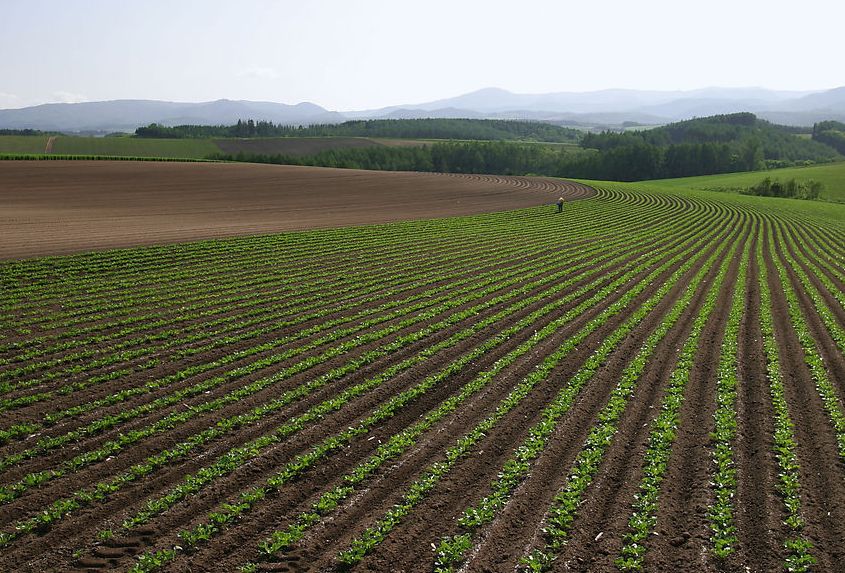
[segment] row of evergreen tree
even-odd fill
[[[727,144],[686,144],[663,147],[643,143],[620,146],[601,152],[589,150],[579,151],[566,150],[555,146],[506,142],[445,142],[417,147],[394,147],[344,148],[329,150],[310,156],[260,155],[242,153],[214,155],[215,159],[269,163],[380,170],[399,170],[486,174],[521,175],[531,174],[591,179],[629,181],[755,170],[765,167],[761,146],[753,141],[738,150]]]
[[[60,132],[48,132],[34,129],[30,129],[0,129],[0,135],[5,136],[26,136],[49,135],[58,135]]]
[[[412,119],[358,120],[341,123],[304,126],[293,126],[249,119],[229,126],[182,125],[171,127],[154,124],[136,129],[135,136],[146,138],[206,138],[303,137],[364,137],[479,140],[511,140],[557,142],[576,142],[580,137],[580,131],[543,122],[531,121],[467,119]]]

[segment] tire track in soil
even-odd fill
[[[738,350],[737,435],[735,454],[737,473],[737,494],[735,508],[738,543],[737,554],[727,562],[725,570],[746,573],[765,573],[780,570],[783,563],[784,526],[782,522],[785,517],[782,500],[776,494],[778,467],[773,451],[774,413],[767,383],[766,364],[760,321],[761,306],[759,280],[759,263],[756,256],[757,234],[755,230],[751,249],[747,277],[747,300],[745,314],[740,326]]]
[[[769,249],[772,227],[770,222],[764,240],[764,254],[773,309],[773,317],[786,397],[794,424],[797,457],[800,465],[800,475],[802,512],[806,521],[804,532],[814,546],[810,552],[818,560],[817,571],[836,571],[845,559],[845,473],[838,455],[835,437],[809,371],[803,360],[803,351],[790,321],[785,296]]]
[[[717,261],[682,316],[660,343],[638,383],[637,391],[620,419],[617,433],[588,492],[572,528],[570,539],[556,561],[557,569],[578,571],[615,570],[613,561],[621,548],[621,537],[627,529],[631,503],[642,476],[642,461],[652,420],[658,414],[668,381],[676,364],[678,353],[690,333],[693,319],[706,298],[706,288],[716,275],[721,261]],[[489,540],[478,554],[476,571],[489,567],[511,570],[517,565],[517,560],[541,537],[538,529],[553,498],[565,483],[566,475],[589,432],[590,422],[584,422],[585,426],[571,452],[557,465],[560,455],[545,461],[545,471],[533,470],[530,485],[520,496],[520,504],[509,511],[518,513],[503,514],[497,535]],[[654,330],[683,291],[679,289],[672,301],[665,301],[651,329],[642,336],[643,341]],[[635,357],[638,345],[625,354],[625,362],[614,371],[613,379],[617,381],[630,359]],[[520,531],[508,522],[519,520],[532,524],[528,531]],[[726,280],[736,276],[736,267],[730,268]],[[736,235],[730,240],[738,240]],[[594,415],[586,420],[594,420]]]
[[[356,465],[376,448],[380,439],[385,439],[408,426],[434,407],[481,371],[491,366],[498,359],[531,335],[544,324],[551,321],[552,317],[533,325],[512,339],[502,348],[478,361],[435,394],[430,396],[427,403],[421,403],[406,413],[393,419],[386,425],[370,432],[371,440],[357,440],[346,452],[343,458],[336,457],[330,461],[328,466],[321,465],[315,472],[310,472],[297,481],[295,491],[282,493],[271,507],[254,512],[241,521],[237,530],[232,532],[237,538],[233,545],[241,547],[249,523],[257,521],[261,529],[254,535],[253,546],[264,536],[268,521],[288,512],[277,509],[281,505],[287,508],[304,502],[309,492],[305,490],[303,482],[307,481],[309,487],[317,486],[312,493],[318,493],[324,486]],[[226,542],[224,538],[217,538],[212,548],[202,548],[200,553],[191,558],[192,564],[204,559],[208,563],[217,563],[222,556],[204,557],[206,550],[225,554]],[[604,301],[597,308],[586,313],[564,328],[569,331],[584,323],[618,297]],[[485,393],[483,400],[492,400],[511,390],[509,385],[495,391],[499,394],[491,396],[489,392]],[[470,409],[474,415],[483,417],[488,412],[482,407],[477,407],[474,400]],[[433,372],[449,363],[455,354],[451,354],[432,367]],[[226,498],[218,492],[209,501],[213,505]],[[196,518],[197,511],[193,508],[186,512],[189,518]],[[171,530],[173,525],[169,523],[156,525],[161,529]],[[326,434],[325,427],[314,430],[322,436]],[[303,449],[313,445],[314,439],[307,441]],[[239,483],[232,493],[243,488],[245,484]],[[414,375],[415,383],[426,374]],[[319,473],[319,478],[308,477],[313,473]],[[525,368],[533,367],[535,357]],[[577,306],[577,300],[565,308]],[[443,439],[450,440],[450,435],[443,435]],[[269,514],[268,520],[263,518],[262,514]],[[563,315],[564,311],[555,313],[555,316]],[[344,422],[341,428],[351,424]],[[273,467],[267,470],[272,473]]]
[[[250,435],[257,435],[267,430],[266,426],[275,427],[279,421],[279,418],[286,419],[291,413],[289,409],[284,416],[281,414],[276,418],[267,422],[263,422],[261,426],[257,427],[250,431]],[[345,423],[357,416],[360,416],[365,406],[365,405],[355,407],[354,411],[350,411],[346,417],[340,421],[336,423],[345,428]],[[245,440],[243,435],[238,435],[227,439],[225,443],[217,445],[220,451],[224,451],[230,447],[232,442],[241,443]],[[313,443],[315,438],[309,434],[298,440],[304,443],[299,446],[300,453],[303,449],[310,447]],[[173,473],[179,474],[169,479],[156,481],[164,481],[168,484],[180,479],[184,472],[179,468],[173,469]],[[312,430],[312,433],[317,433],[321,435],[325,433],[328,423],[325,419],[319,426]],[[219,492],[207,495],[208,503],[212,505],[217,502],[220,496]],[[129,499],[123,501],[125,503],[133,498],[139,497],[138,492],[133,490],[131,491],[127,490],[124,495]],[[194,463],[201,464],[209,454],[203,453],[193,457]],[[318,398],[311,398],[308,403],[302,405],[297,411],[303,410],[312,405],[318,402]],[[385,397],[400,391],[394,388],[386,388],[381,392]],[[141,498],[145,497],[151,493],[148,482],[143,485],[144,490],[140,494]],[[326,389],[319,398],[324,398],[336,392],[338,388]],[[522,311],[519,316],[530,313],[533,310],[542,306],[543,302],[537,303],[528,310]],[[109,505],[119,509],[126,506],[120,504],[120,500],[116,497]],[[80,529],[80,518],[75,519],[72,528],[74,532]],[[256,464],[251,464],[250,471],[250,479],[256,478],[254,470]],[[372,365],[373,371],[380,370],[386,365],[382,364]],[[465,343],[465,345],[475,345],[472,343],[480,337],[483,339],[483,333],[475,337],[472,341]],[[575,301],[565,308],[570,308],[577,305],[579,301]],[[236,489],[239,489],[244,485],[240,482],[236,482]],[[62,524],[53,529],[58,532],[62,529]],[[576,284],[568,290],[574,290],[578,288]],[[534,333],[532,329],[531,333],[524,333],[524,337]],[[494,360],[495,356],[484,362],[486,363]],[[432,368],[443,365],[443,362],[438,365],[431,365]],[[196,508],[192,507],[188,513],[194,512]],[[611,277],[602,282],[608,282],[613,279]],[[134,461],[138,461],[138,456],[133,456]],[[350,380],[348,384],[353,384],[356,380]],[[456,347],[456,350],[461,350],[465,347]],[[391,359],[391,362],[398,360],[398,357]],[[95,520],[100,520],[101,516],[97,515]],[[489,329],[491,333],[495,331],[495,328]],[[160,482],[156,485],[163,487]],[[517,341],[512,344],[515,345],[520,341]],[[168,524],[167,529],[172,527]],[[67,529],[71,529],[70,524]],[[448,335],[444,332],[443,336]],[[590,295],[584,295],[585,298]],[[478,368],[483,367],[480,364]],[[416,377],[416,373],[412,374]],[[403,383],[403,387],[407,385]],[[83,479],[80,483],[84,483]],[[37,547],[33,548],[37,551]]]
[[[528,429],[537,419],[543,408],[558,393],[560,380],[573,374],[605,336],[627,317],[616,316],[601,327],[597,337],[592,337],[587,353],[576,363],[568,360],[549,377],[546,382],[532,393],[531,399],[515,409],[477,447],[480,455],[466,459],[455,468],[452,474],[440,483],[428,499],[416,508],[413,517],[402,523],[361,565],[381,570],[390,564],[400,570],[417,570],[430,567],[432,556],[430,543],[438,541],[430,530],[430,523],[451,523],[469,503],[479,497],[506,459],[512,455],[512,448],[524,438]],[[371,521],[393,503],[397,497],[394,491],[376,511],[365,501],[352,511],[350,516],[344,515],[342,524],[334,525],[335,533],[330,544],[333,549],[344,548],[354,534],[351,524],[359,524],[356,529]],[[601,405],[594,403],[608,394],[615,380],[605,381],[606,388],[601,389],[594,385],[589,386],[574,405],[578,412],[598,410]],[[640,306],[681,263],[679,263],[651,284],[632,304]],[[323,557],[317,561],[317,567],[334,567],[332,553],[320,548]],[[328,542],[326,537],[310,540],[322,546]],[[679,285],[669,296],[676,297],[681,290]],[[571,418],[582,424],[581,416]],[[438,536],[446,531],[437,531]]]

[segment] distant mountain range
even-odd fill
[[[27,108],[0,110],[0,129],[36,129],[48,131],[98,131],[103,132],[134,131],[137,127],[157,123],[170,126],[184,124],[203,125],[234,124],[240,119],[264,120],[285,124],[338,123],[347,120],[344,116],[311,103],[289,105],[271,102],[263,102],[220,100],[202,103],[181,103],[150,100],[115,100],[100,102],[46,104]]]
[[[614,89],[589,92],[566,92],[543,94],[518,94],[495,88],[487,88],[453,98],[419,104],[395,106],[358,112],[344,112],[345,116],[350,118],[415,117],[479,117],[503,119],[535,119],[575,125],[618,125],[628,122],[647,124],[662,124],[691,118],[745,111],[750,111],[765,119],[791,125],[809,126],[818,121],[845,117],[845,87],[819,92],[776,91],[759,88],[710,88],[688,91],[647,91]]]
[[[370,110],[341,112],[328,110],[312,103],[289,105],[279,103],[223,100],[200,103],[181,103],[150,100],[121,100],[65,104],[46,104],[27,108],[0,110],[0,128],[66,131],[132,131],[139,126],[157,123],[169,126],[183,124],[212,125],[236,123],[238,119],[264,120],[285,124],[339,123],[351,119],[412,118],[474,118],[543,120],[568,125],[591,127],[616,126],[631,123],[654,125],[709,115],[749,111],[776,123],[805,126],[824,120],[845,121],[845,86],[821,92],[776,91],[759,88],[709,88],[687,91],[649,91],[614,89],[589,92],[565,92],[542,94],[518,94],[496,88],[488,88],[451,98],[418,104],[399,105]]]

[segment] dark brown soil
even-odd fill
[[[0,259],[63,254],[92,250],[307,229],[338,227],[501,211],[552,203],[571,186],[555,180],[497,176],[446,176],[438,174],[382,172],[272,165],[111,161],[5,161],[0,164]],[[592,193],[583,189],[567,193],[568,197],[581,197]]]

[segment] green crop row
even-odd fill
[[[57,447],[73,439],[78,439],[82,434],[80,432],[90,433],[108,428],[121,421],[134,417],[139,412],[148,411],[167,403],[172,403],[188,395],[192,395],[207,390],[209,386],[207,382],[200,385],[167,397],[162,398],[157,401],[124,413],[91,423],[87,429],[78,430],[57,438],[48,438],[42,439],[43,444],[36,446],[48,449]],[[38,448],[6,457],[4,461],[4,466],[18,462],[28,456],[34,455]],[[88,460],[100,458],[104,455],[110,455],[108,449],[104,449],[96,458],[87,457]],[[335,334],[335,338],[344,333],[339,331]],[[255,365],[249,365],[248,370],[254,369]],[[243,367],[237,371],[244,374]],[[406,307],[405,312],[412,310]],[[180,375],[179,380],[185,377]],[[218,360],[215,365],[220,365]],[[159,426],[164,430],[164,425]],[[45,476],[51,475],[45,472]],[[262,367],[266,365],[260,363]],[[205,368],[201,366],[195,368]],[[125,391],[131,393],[133,391]]]
[[[361,426],[349,429],[339,436],[329,438],[310,452],[289,463],[284,470],[269,480],[267,485],[242,494],[237,501],[226,505],[222,510],[223,517],[219,511],[211,515],[208,522],[188,532],[182,533],[183,545],[190,545],[203,542],[218,532],[223,525],[230,522],[252,506],[253,502],[263,498],[266,488],[273,489],[290,480],[330,451],[330,449],[340,447],[341,443],[356,436],[362,431]],[[436,376],[458,371],[470,360],[488,350],[502,342],[511,334],[512,327],[474,351],[468,356],[461,359]],[[537,316],[529,316],[517,325],[521,329],[536,320]],[[368,418],[361,424],[365,424],[382,409],[390,406],[390,402]],[[590,301],[600,300],[601,296],[595,295]],[[432,384],[429,379],[423,385]],[[603,289],[600,295],[605,295]],[[583,307],[584,303],[577,310]]]
[[[494,415],[489,417],[446,452],[445,462],[437,462],[408,490],[402,502],[391,510],[374,525],[368,528],[352,542],[349,548],[339,555],[340,562],[348,565],[357,562],[383,540],[401,518],[417,505],[442,477],[495,423],[518,403],[518,394],[512,394],[513,398],[502,403]],[[570,383],[544,413],[542,422],[529,432],[529,441],[517,449],[518,455],[527,459],[511,460],[502,471],[502,476],[494,485],[494,495],[485,499],[478,510],[467,510],[462,521],[477,526],[501,505],[504,497],[509,494],[528,469],[528,461],[542,450],[549,431],[554,427],[556,421],[568,408],[577,395],[581,386]],[[667,291],[666,284],[672,284],[699,258],[687,250],[666,261],[636,285],[627,290],[621,298],[589,322],[584,328],[584,336],[621,311],[641,293],[645,290],[650,283],[676,263],[687,259],[658,292],[654,295],[627,320],[619,330],[631,329],[644,316],[643,308],[653,307]],[[444,540],[438,549],[439,560],[434,570],[450,567],[454,558],[462,554],[471,535],[467,533]],[[524,382],[529,388],[544,379],[554,367],[572,349],[565,343],[547,358]]]
[[[785,564],[788,572],[808,572],[816,559],[811,555],[812,545],[801,533],[804,523],[801,511],[799,466],[794,435],[794,426],[789,413],[781,371],[779,352],[775,334],[773,319],[773,308],[769,286],[767,266],[764,259],[764,230],[762,225],[758,233],[756,252],[761,303],[761,327],[768,379],[774,414],[774,443],[773,448],[778,465],[778,475],[777,488],[783,499],[786,512],[784,523],[790,530],[790,535],[784,543],[787,554]]]
[[[804,288],[804,291],[812,301],[817,313],[822,320],[832,339],[836,344],[841,352],[845,354],[845,330],[839,324],[834,316],[831,308],[822,296],[820,292],[812,282],[807,273],[797,262],[802,262],[810,268],[810,263],[797,249],[793,249],[796,254],[795,258],[788,258],[789,254],[784,236],[784,230],[779,227],[776,233],[778,244],[785,260]],[[820,273],[813,273],[832,293],[838,293],[840,298],[845,297],[829,280],[823,280],[824,275]]]
[[[349,368],[341,368],[333,371],[328,375],[314,382],[289,393],[281,399],[275,401],[268,406],[257,408],[254,412],[262,417],[289,403],[292,396],[301,396],[321,386],[333,378],[348,373]],[[234,419],[221,421],[216,428],[201,434],[202,440],[192,439],[190,445],[194,446],[220,435],[221,428],[229,430],[249,420],[249,417],[237,417]],[[372,352],[351,364],[357,369],[372,361],[375,357],[383,355],[420,337],[411,335],[398,340],[399,344],[393,343],[378,351]],[[529,283],[525,287],[511,291],[487,304],[483,304],[465,313],[461,313],[458,319],[462,319],[475,313],[485,306],[490,306],[511,298],[527,293],[537,285]],[[552,292],[564,287],[581,279],[577,276],[566,283],[536,296],[524,300],[518,307],[542,300],[544,296],[550,296]],[[170,461],[187,453],[186,448],[182,447],[173,452],[167,453],[158,457]],[[556,279],[571,275],[578,268],[568,268],[550,279]],[[616,258],[590,273],[597,274],[614,263]],[[148,462],[139,466],[138,471],[149,470],[155,464]],[[426,334],[432,332],[445,325],[441,323],[424,330]],[[511,279],[510,284],[527,279],[526,275],[522,274],[515,279]],[[493,290],[499,289],[502,285],[497,285]],[[583,263],[583,267],[589,266],[589,263]],[[474,329],[464,334],[469,335]],[[134,475],[138,472],[128,472]],[[534,274],[540,274],[539,270]],[[333,401],[332,405],[338,403]]]
[[[115,454],[126,447],[153,434],[168,431],[201,413],[212,411],[241,399],[280,381],[347,352],[356,347],[378,340],[414,324],[428,320],[444,311],[472,301],[466,292],[482,289],[478,296],[486,296],[490,291],[513,285],[525,276],[521,274],[501,284],[495,281],[500,277],[491,275],[457,292],[434,300],[437,306],[375,332],[369,332],[335,346],[314,357],[307,358],[270,377],[235,390],[225,396],[193,407],[187,411],[175,412],[147,427],[122,434],[119,439],[108,442],[96,450],[80,454],[56,468],[27,475],[15,484],[0,489],[0,501],[5,502],[15,498],[30,488]],[[44,452],[60,447],[83,436],[98,433],[146,413],[153,412],[171,404],[178,403],[188,397],[204,393],[222,384],[344,338],[390,320],[397,319],[429,306],[433,302],[427,297],[416,305],[402,306],[386,315],[364,319],[352,327],[334,329],[330,333],[308,343],[277,354],[258,359],[230,371],[160,397],[152,401],[119,414],[106,416],[91,422],[86,426],[57,437],[42,438],[32,448],[6,456],[0,462],[0,468],[6,468]],[[273,341],[252,349],[251,354],[257,354],[256,348],[263,350],[273,349],[277,343]],[[194,369],[208,369],[208,363]],[[219,366],[221,361],[217,361],[213,366]]]
[[[175,488],[165,496],[162,501],[156,500],[148,504],[145,511],[124,523],[127,527],[142,524],[153,515],[161,512],[186,495],[197,491],[211,480],[231,472],[247,460],[258,456],[264,448],[277,442],[299,428],[301,423],[319,419],[327,413],[338,409],[350,401],[414,365],[419,364],[443,350],[454,347],[458,343],[525,308],[543,300],[584,279],[583,275],[574,277],[560,284],[532,296],[526,296],[541,283],[530,283],[463,311],[448,320],[433,325],[427,329],[434,332],[474,316],[483,310],[497,306],[514,298],[523,297],[515,304],[462,330],[443,341],[425,348],[422,352],[387,369],[378,376],[344,391],[331,399],[320,404],[273,433],[224,455],[215,465],[203,470],[201,476],[186,476],[186,483]],[[589,287],[584,286],[570,294],[556,300],[554,304],[542,309],[542,313],[548,313],[588,292]],[[622,258],[615,258],[587,274],[595,275],[610,268]],[[378,354],[383,355],[398,349],[405,342],[400,339]],[[600,276],[590,287],[607,280]],[[560,276],[568,275],[580,268],[575,267]],[[533,317],[537,318],[539,314],[534,312]]]
[[[215,300],[207,290],[195,295],[194,303],[186,305],[190,300],[181,300],[178,313],[172,313],[170,309],[162,308],[152,313],[138,314],[136,310],[133,316],[109,323],[99,323],[82,328],[63,330],[58,338],[77,336],[88,332],[119,328],[120,330],[106,335],[98,334],[85,341],[72,340],[50,347],[41,346],[46,340],[39,340],[39,345],[28,352],[15,356],[15,361],[31,361],[26,367],[0,372],[0,379],[12,376],[17,378],[29,372],[69,361],[75,361],[101,352],[100,348],[66,355],[54,360],[32,362],[33,359],[50,352],[57,352],[88,344],[98,344],[139,331],[143,332],[194,319],[204,319],[192,329],[202,328],[214,314],[242,311],[258,305],[267,306],[275,302],[285,301],[289,306],[304,295],[311,294],[312,307],[319,305],[320,295],[327,288],[337,289],[338,295],[347,294],[349,298],[355,297],[356,289],[361,289],[359,296],[366,293],[365,287],[375,290],[380,286],[392,283],[407,283],[418,277],[428,277],[431,282],[453,278],[457,273],[443,277],[442,271],[449,268],[454,259],[467,259],[467,264],[489,257],[502,258],[502,263],[506,262],[506,249],[490,249],[485,253],[472,257],[460,250],[453,252],[453,257],[438,257],[437,265],[425,265],[413,260],[389,267],[388,272],[383,275],[375,272],[364,281],[346,279],[334,285],[325,279],[337,273],[345,273],[343,268],[334,269],[322,274],[307,276],[308,281],[302,282],[302,276],[293,273],[283,282],[297,286],[293,291],[281,290],[276,294],[262,293],[252,293],[245,289],[246,285],[236,282],[230,291],[238,294]],[[132,348],[146,340],[131,339],[111,349]],[[164,336],[166,333],[157,333],[149,336]],[[276,284],[273,289],[281,289],[282,284]],[[427,274],[423,272],[429,266],[431,271]],[[417,271],[409,276],[409,270]],[[508,251],[515,252],[512,245]],[[223,305],[215,309],[214,304]],[[131,323],[136,326],[127,329]]]
[[[829,377],[823,360],[819,352],[817,343],[810,332],[801,310],[797,295],[783,263],[775,250],[775,245],[783,240],[778,228],[772,229],[769,244],[769,251],[786,297],[789,317],[804,353],[804,361],[809,369],[818,392],[835,432],[840,458],[845,459],[845,413],[836,389]],[[841,349],[842,339],[842,331],[835,322],[824,303],[804,274],[805,284],[809,290],[808,294],[814,302],[817,310],[823,311],[820,316],[828,327],[833,329],[833,337]],[[798,272],[799,280],[803,273]]]
[[[101,319],[110,315],[103,310],[116,308],[125,311],[134,311],[143,304],[173,299],[172,287],[178,288],[181,296],[173,302],[174,306],[185,306],[186,302],[202,300],[200,293],[210,302],[215,299],[211,295],[219,291],[240,293],[226,284],[234,282],[237,287],[245,288],[250,285],[270,284],[277,288],[282,285],[294,285],[299,289],[303,280],[336,277],[340,280],[364,267],[369,275],[380,266],[393,267],[388,263],[418,258],[423,254],[438,258],[449,253],[482,253],[490,249],[494,252],[508,244],[500,239],[482,243],[477,237],[469,236],[450,242],[434,237],[410,243],[403,241],[389,242],[387,238],[367,243],[364,256],[357,253],[351,261],[348,257],[336,260],[324,256],[319,265],[300,266],[309,260],[296,250],[282,252],[287,256],[263,250],[229,261],[213,259],[200,266],[194,261],[182,269],[165,273],[168,286],[163,292],[147,273],[143,273],[143,284],[152,284],[144,289],[141,285],[127,285],[119,290],[122,298],[116,301],[112,297],[103,302],[90,293],[91,287],[86,288],[81,302],[97,305],[97,314],[87,319]],[[53,313],[52,327],[66,326],[70,323],[56,322],[55,317],[66,316],[68,309],[74,308],[78,298],[68,297],[70,293],[62,292],[62,312]],[[528,234],[540,234],[548,229],[530,229]],[[101,277],[97,284],[101,286],[111,282]],[[188,282],[180,281],[180,276],[187,277]],[[244,282],[243,277],[248,277],[250,282]],[[27,315],[21,320],[31,320]],[[147,293],[141,297],[139,291]]]
[[[839,303],[841,307],[845,309],[845,292],[833,284],[831,277],[841,283],[845,281],[845,274],[833,265],[822,250],[817,238],[805,227],[799,229],[794,225],[790,225],[792,237],[799,248],[797,252],[798,257],[812,272]],[[814,248],[810,248],[809,242],[813,243]]]
[[[89,367],[86,365],[76,365],[70,369],[62,371],[49,373],[51,374],[45,378],[53,378],[69,374],[75,372],[86,372]],[[125,351],[115,356],[111,356],[99,358],[94,366],[101,367],[118,361],[127,356]],[[128,357],[136,357],[152,351],[152,349],[147,349],[143,348],[134,350]],[[42,360],[35,364],[31,364],[26,367],[31,369],[36,368],[44,368],[53,362],[45,362]],[[62,357],[60,360],[65,361],[80,358],[83,354]],[[131,346],[137,341],[134,339],[125,342],[116,348]],[[18,403],[29,403],[35,399],[31,399],[24,397],[18,399]],[[16,371],[8,372],[0,373],[0,377],[4,374],[13,374],[19,377],[23,372]],[[154,334],[147,337],[163,337],[167,335],[167,332]],[[494,251],[487,256],[495,256],[498,254]],[[262,304],[267,304],[268,300],[261,300]],[[178,341],[169,341],[169,344],[176,344]],[[102,341],[99,337],[95,341],[100,342]],[[203,325],[198,325],[193,328],[199,328]],[[90,354],[94,351],[89,351],[84,354]],[[18,386],[25,383],[19,381]],[[151,317],[141,317],[148,320]],[[202,308],[202,305],[198,305],[197,308]],[[30,381],[25,384],[30,386]],[[188,316],[182,318],[190,318],[190,314]],[[252,304],[256,304],[254,300]]]
[[[715,468],[712,484],[714,491],[714,498],[709,513],[714,555],[724,559],[735,551],[737,543],[734,500],[737,488],[735,460],[733,451],[737,433],[736,409],[738,381],[738,356],[739,332],[747,296],[747,273],[752,241],[748,239],[745,245],[739,267],[721,348],[716,383],[716,408],[714,415],[713,450],[712,454]]]
[[[375,295],[365,296],[369,285],[350,286],[352,302],[333,306],[325,306],[322,297],[315,295],[310,304],[291,309],[297,313],[306,312],[316,307],[320,310],[299,316],[295,320],[279,321],[292,311],[283,305],[276,306],[282,311],[237,324],[245,331],[237,335],[228,335],[220,340],[171,355],[170,360],[193,356],[201,352],[251,339],[311,320],[334,315],[340,311],[378,301],[388,295],[401,292],[397,290],[378,290]],[[413,296],[383,304],[377,308],[365,309],[349,317],[336,318],[320,325],[300,331],[295,336],[277,340],[277,345],[304,338],[327,328],[333,328],[345,322],[350,322],[392,308],[401,308],[408,303],[421,299],[434,303],[432,296],[444,292],[443,288],[433,288]],[[72,413],[76,414],[119,401],[125,397],[132,396],[160,387],[159,383],[153,382],[139,388],[131,388],[84,406],[79,406],[45,417],[46,423],[52,423]],[[412,290],[437,282],[448,281],[451,288],[494,274],[502,276],[502,270],[497,267],[492,271],[480,274],[476,272],[459,280],[454,280],[461,274],[432,276],[426,273],[412,276],[413,281],[402,290]],[[24,402],[32,403],[54,397],[56,393],[65,394],[87,387],[102,380],[115,379],[108,375],[101,378],[92,376],[84,382],[67,384],[54,392],[43,392],[25,397],[1,402],[0,406],[10,407]],[[215,322],[204,322],[197,327],[203,329],[197,334],[168,341],[165,345],[138,349],[131,352],[132,357],[143,356],[191,340],[202,340],[217,333],[211,330]],[[268,321],[272,322],[268,326],[246,330],[248,326]],[[161,357],[157,360],[144,364],[141,369],[154,366],[165,358]],[[98,359],[98,362],[115,361],[114,355]],[[118,359],[125,357],[127,352],[117,354]],[[525,268],[524,264],[512,274]],[[134,372],[140,370],[136,365]]]
[[[506,367],[529,348],[555,332],[550,324],[521,346],[505,357],[497,361],[494,368],[484,372],[463,388],[459,394],[450,398],[422,421],[396,435],[380,447],[375,454],[343,478],[343,483],[321,496],[310,511],[300,514],[286,530],[277,531],[259,547],[263,555],[270,556],[289,547],[303,536],[305,531],[338,506],[340,502],[351,494],[356,486],[374,473],[383,463],[400,455],[415,444],[421,434],[459,406],[462,402],[485,386]],[[547,358],[541,368],[547,369],[552,362],[559,361],[592,332],[600,322],[595,319],[567,341],[552,355]],[[538,383],[544,379],[542,375],[535,374],[524,380],[503,402],[497,412],[503,415],[513,407]]]
[[[702,332],[714,310],[729,266],[740,243],[734,242],[721,264],[717,275],[709,287],[704,304],[694,318],[691,330],[682,348],[670,378],[659,414],[652,422],[644,457],[643,474],[628,524],[629,530],[623,537],[623,545],[616,563],[622,571],[641,570],[647,548],[646,541],[656,524],[661,484],[668,469],[668,464],[680,420],[680,413]]]
[[[450,571],[463,560],[471,545],[473,534],[478,527],[493,520],[520,483],[528,476],[531,461],[539,456],[556,427],[556,422],[568,409],[575,397],[578,389],[589,381],[618,345],[657,305],[702,255],[703,252],[679,269],[644,306],[607,339],[569,383],[569,388],[563,391],[551,406],[544,411],[543,421],[530,431],[529,437],[517,451],[517,455],[507,462],[493,488],[494,493],[484,499],[475,507],[465,511],[459,523],[470,531],[446,539],[440,544],[435,570]],[[556,496],[546,518],[545,530],[548,542],[544,551],[534,551],[523,560],[530,569],[541,569],[552,562],[554,552],[559,548],[565,538],[583,492],[591,482],[605,451],[616,431],[616,423],[633,391],[637,380],[654,350],[686,307],[713,261],[715,261],[726,243],[722,240],[722,246],[714,251],[690,280],[684,293],[655,332],[650,335],[626,370],[612,392],[608,403],[599,415],[597,424],[588,436],[584,447],[577,456],[566,485]]]

